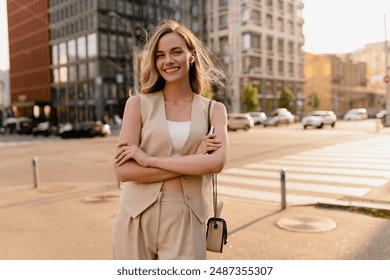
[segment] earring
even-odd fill
[[[193,56],[192,55],[192,59],[190,63],[192,65],[193,65],[195,61],[195,57]]]

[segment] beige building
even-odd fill
[[[339,116],[344,115],[348,109],[365,107],[370,112],[374,112],[378,105],[377,95],[368,92],[366,75],[367,69],[366,63],[353,61],[350,55],[339,56],[335,55],[317,55],[310,53],[305,53],[305,75],[306,79],[305,90],[305,114],[315,109],[320,110],[332,110]],[[312,101],[317,97],[317,103]],[[316,107],[311,105],[316,103]]]
[[[367,71],[366,75],[367,81],[367,90],[371,95],[375,95],[376,103],[376,110],[379,111],[386,108],[386,83],[384,82],[384,78],[386,75],[386,63],[385,42],[379,42],[377,43],[368,44],[363,48],[358,50],[350,54],[352,58],[355,62],[365,62],[367,65]]]
[[[212,0],[207,2],[207,22],[208,44],[217,55],[225,66],[229,74],[226,90],[222,93],[225,100],[230,100],[228,110],[234,112],[241,112],[241,93],[244,86],[251,81],[259,90],[260,111],[270,112],[278,106],[278,101],[282,88],[287,87],[292,91],[297,102],[293,106],[297,112],[302,110],[304,96],[303,89],[305,80],[303,72],[304,62],[304,54],[302,50],[304,39],[302,28],[304,22],[302,18],[302,10],[304,6],[301,0]]]

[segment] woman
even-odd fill
[[[210,83],[219,84],[224,74],[215,67],[210,53],[188,29],[174,21],[168,20],[158,26],[150,39],[142,56],[140,81],[142,94],[129,98],[125,110],[115,158],[119,179],[124,182],[120,200],[121,208],[117,216],[113,231],[113,246],[115,259],[206,259],[205,221],[211,215],[211,197],[210,174],[219,172],[223,169],[226,159],[227,135],[227,114],[223,103],[212,102],[210,118],[215,132],[206,136],[209,100],[201,96],[209,87]]]

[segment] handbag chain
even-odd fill
[[[214,173],[212,174],[211,175],[212,180],[213,196],[213,204],[214,218],[218,217],[217,216],[217,179],[217,175],[218,174]],[[211,118],[210,113],[211,105],[212,101],[210,101],[208,105],[208,130],[206,131],[209,131],[211,127]]]

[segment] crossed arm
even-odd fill
[[[214,134],[205,136],[201,143],[197,149],[195,154],[178,157],[167,157],[163,158],[157,157],[153,157],[145,153],[139,148],[141,125],[139,97],[132,97],[127,102],[124,114],[121,132],[119,138],[115,160],[117,167],[117,174],[121,181],[150,182],[154,182],[161,181],[177,177],[183,174],[192,175],[200,175],[220,172],[225,164],[226,160],[227,135],[226,122],[226,108],[221,104],[217,103],[211,120],[212,124],[215,128]]]

